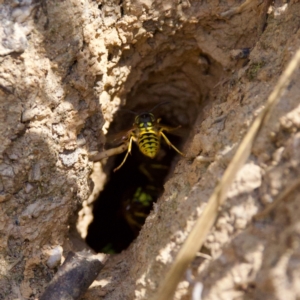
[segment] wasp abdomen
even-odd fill
[[[142,131],[139,138],[138,143],[140,151],[146,156],[151,157],[149,158],[154,158],[158,152],[159,148],[159,141],[157,133],[155,131],[145,130],[146,131]]]

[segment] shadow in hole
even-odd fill
[[[132,155],[129,155],[124,165],[116,172],[111,172],[111,177],[104,190],[95,202],[93,211],[94,221],[90,224],[86,240],[87,244],[97,252],[113,253],[120,252],[128,247],[132,241],[136,238],[145,220],[146,216],[150,213],[153,204],[162,193],[165,180],[170,171],[172,161],[177,152],[171,149],[162,141],[160,152],[156,158],[152,159],[142,155],[135,143],[132,150]],[[119,166],[124,157],[125,153],[121,153],[115,160],[114,167]],[[170,140],[177,146],[180,141],[180,137],[170,136]],[[149,206],[142,205],[140,201],[149,201]]]

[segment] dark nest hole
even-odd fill
[[[109,178],[104,190],[95,202],[93,211],[94,219],[89,228],[86,240],[87,244],[97,252],[110,253],[118,253],[127,248],[137,236],[148,215],[153,208],[153,203],[155,203],[164,190],[163,185],[180,157],[174,149],[170,148],[161,137],[161,146],[158,155],[153,159],[146,157],[139,151],[138,147],[134,142],[131,156],[129,155],[124,165],[117,171],[113,173],[113,169],[120,165],[125,156],[125,152],[108,160],[106,167],[109,171]],[[181,127],[173,134],[166,133],[171,143],[180,149],[182,149],[184,138],[187,134],[187,129]],[[115,118],[115,124],[111,125],[112,131],[119,127],[119,123],[133,124],[134,116],[126,112],[121,111],[119,115],[121,119]],[[155,116],[163,119],[165,125],[174,126],[174,121],[172,122],[164,117],[162,113],[154,111]]]
[[[94,219],[89,227],[86,243],[97,252],[112,253],[117,253],[127,248],[137,236],[147,216],[152,209],[154,203],[164,191],[164,184],[172,172],[180,156],[161,139],[161,150],[155,159],[146,158],[134,143],[132,154],[122,167],[114,174],[112,170],[118,166],[123,160],[125,153],[109,159],[105,166],[108,180],[103,191],[95,202],[93,211]],[[129,78],[127,82],[129,86],[123,88],[131,91],[126,95],[127,103],[126,108],[139,113],[151,110],[156,105],[161,102],[169,101],[170,103],[159,107],[153,112],[156,118],[162,118],[161,123],[173,127],[182,126],[179,136],[166,133],[171,142],[181,151],[186,152],[188,146],[184,146],[193,130],[196,120],[201,118],[202,110],[212,99],[210,93],[224,72],[222,66],[200,51],[197,43],[193,41],[193,47],[185,51],[183,45],[179,44],[178,49],[172,55],[168,44],[164,45],[160,53],[156,55],[162,58],[158,60],[141,75],[139,82],[132,87],[129,83],[133,81]],[[133,114],[120,110],[116,115],[111,125],[109,134],[129,129],[135,119]],[[131,74],[134,79],[136,74],[140,72],[138,68]],[[144,201],[151,204],[144,206],[140,203]],[[185,39],[178,39],[179,43]]]

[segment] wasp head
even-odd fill
[[[151,113],[146,112],[142,113],[136,116],[135,120],[135,124],[139,125],[142,124],[146,124],[155,122],[155,118],[153,114]]]

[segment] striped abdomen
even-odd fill
[[[153,127],[154,126],[146,126],[148,127],[139,128],[139,130],[138,145],[141,152],[146,156],[153,158],[156,156],[159,150],[160,143],[158,134]]]

